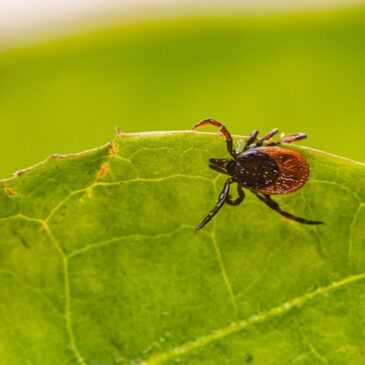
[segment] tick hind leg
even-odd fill
[[[324,223],[320,221],[310,220],[300,217],[294,215],[281,209],[278,203],[271,199],[270,195],[266,194],[259,195],[261,194],[255,192],[254,193],[257,197],[257,198],[263,202],[272,209],[281,215],[289,219],[291,219],[303,224],[315,225],[322,224]]]
[[[307,135],[304,133],[294,133],[296,134],[291,134],[286,136],[282,139],[279,141],[275,142],[271,142],[267,144],[264,145],[266,146],[277,146],[283,144],[287,144],[301,140],[306,139]],[[257,147],[261,146],[275,135],[278,133],[278,129],[276,128],[270,132],[260,139],[259,140],[256,144]]]
[[[269,140],[280,131],[276,128],[273,129],[273,130],[269,132],[261,138],[259,140],[257,144],[257,146],[262,146],[264,143],[265,142]]]
[[[305,139],[307,138],[307,135],[304,133],[297,133],[295,134],[291,134],[286,136],[281,140],[276,144],[281,144],[290,143]]]
[[[220,132],[225,136],[226,140],[227,149],[230,154],[234,157],[236,157],[236,154],[234,150],[233,152],[233,142],[232,137],[230,133],[223,124],[213,119],[206,119],[195,125],[192,129],[194,130],[202,127],[207,125],[211,125],[216,127],[219,128]]]
[[[254,142],[254,147],[259,147],[263,145],[266,141],[270,140],[273,136],[277,134],[279,130],[275,127],[273,130],[269,132],[261,138],[257,140],[257,136],[259,132],[256,130],[253,131],[249,137],[245,145],[244,150],[245,151],[249,149]],[[266,144],[271,146],[279,144],[279,142],[273,142],[268,144]]]

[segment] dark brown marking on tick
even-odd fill
[[[233,140],[228,130],[219,122],[213,119],[206,119],[194,126],[193,130],[200,128],[208,124],[217,127],[226,139],[227,150],[234,159],[220,159],[210,158],[209,167],[215,171],[231,176],[226,182],[219,196],[215,206],[196,228],[196,232],[204,227],[218,212],[224,204],[237,205],[243,201],[245,196],[243,188],[247,188],[269,207],[284,217],[305,224],[316,225],[324,222],[314,220],[310,220],[296,216],[281,209],[278,203],[271,199],[270,195],[287,194],[298,190],[306,183],[309,177],[309,165],[304,156],[295,151],[283,149],[278,146],[283,144],[305,139],[307,134],[299,133],[288,135],[278,142],[270,141],[273,136],[278,133],[278,129],[274,129],[258,140],[258,131],[254,130],[249,137],[241,153],[233,150]],[[233,201],[230,194],[230,187],[232,183],[237,183],[238,197]]]

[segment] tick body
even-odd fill
[[[209,160],[209,167],[214,170],[230,176],[226,182],[215,206],[196,228],[197,231],[204,227],[222,207],[226,203],[230,205],[238,205],[245,199],[244,187],[256,195],[258,199],[283,216],[304,224],[322,224],[322,221],[310,220],[296,216],[281,209],[278,203],[271,199],[271,195],[287,194],[298,190],[306,183],[309,177],[309,166],[304,156],[295,151],[280,148],[281,144],[289,143],[306,138],[305,133],[300,133],[289,135],[277,142],[270,140],[279,131],[275,129],[258,139],[258,130],[252,131],[241,153],[233,150],[233,142],[230,132],[219,122],[212,119],[206,119],[193,127],[194,130],[209,124],[219,128],[226,139],[227,150],[231,154],[231,159],[217,159],[213,158]],[[238,197],[233,200],[230,194],[230,188],[233,183],[237,183]]]

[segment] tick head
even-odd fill
[[[209,167],[214,170],[228,175],[233,176],[235,172],[236,162],[235,160],[229,159],[216,159],[212,158],[210,159],[209,160]]]

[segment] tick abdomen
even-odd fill
[[[308,181],[309,175],[309,165],[303,155],[293,150],[289,150],[276,147],[263,147],[268,156],[275,161],[279,171],[279,175],[272,184],[267,185],[258,189],[262,193],[272,195],[287,194],[298,190]]]

